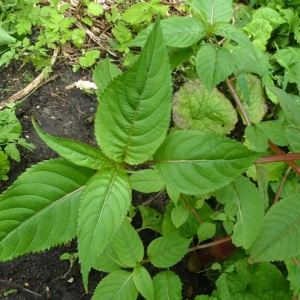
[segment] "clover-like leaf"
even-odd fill
[[[221,93],[216,89],[214,89],[210,92],[204,87],[200,80],[196,79],[197,80],[191,80],[187,82],[174,94],[173,101],[173,120],[177,127],[181,129],[190,129],[199,130],[204,132],[215,133],[222,135],[230,133],[237,121],[237,114],[230,101]]]

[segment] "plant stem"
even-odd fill
[[[183,194],[181,194],[181,196],[186,206],[195,216],[201,225],[203,222],[203,221],[196,211],[195,210],[194,208],[189,205]]]
[[[284,175],[276,192],[273,203],[274,205],[278,200],[284,184],[287,179],[288,176],[292,168],[289,166]]]
[[[211,247],[215,245],[221,244],[227,242],[231,240],[231,236],[226,236],[228,237],[225,237],[221,239],[219,239],[215,241],[204,244],[198,245],[189,249],[188,249],[187,253],[189,253],[197,250]]]

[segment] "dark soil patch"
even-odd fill
[[[59,64],[54,73],[58,75],[57,79],[47,82],[25,99],[16,111],[23,127],[23,134],[26,139],[35,144],[36,148],[33,152],[21,149],[22,156],[21,163],[12,163],[8,182],[0,182],[0,193],[4,191],[19,175],[29,167],[37,162],[58,156],[41,141],[35,132],[31,123],[32,116],[44,131],[52,135],[69,138],[95,146],[92,118],[96,110],[97,104],[96,96],[87,94],[77,89],[66,90],[66,86],[80,79],[91,80],[91,72],[83,70],[73,74],[70,66]],[[77,252],[76,241],[72,243],[53,248],[44,252],[26,255],[10,262],[0,263],[0,299],[24,300],[61,299],[66,300],[91,299],[92,294],[100,280],[106,275],[92,270],[89,279],[89,290],[87,294],[83,287],[79,264],[76,262],[70,270],[70,261],[61,261],[60,257],[64,252],[73,253]],[[180,277],[184,286],[183,291],[183,299],[192,298],[196,295],[209,293],[212,287],[211,283],[207,280],[204,273],[195,274],[187,272],[185,260],[172,268]],[[3,70],[0,79],[0,88],[16,91],[29,84],[23,80],[25,72],[29,72],[35,77],[34,71],[26,70],[19,70],[19,65],[12,65],[8,68]],[[155,233],[142,231],[141,236],[145,244],[149,244]],[[1,92],[0,100],[7,98],[12,92]],[[154,276],[159,270],[154,268],[148,271]],[[145,201],[140,194],[135,201]],[[10,295],[4,296],[9,291]]]

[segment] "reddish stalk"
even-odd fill
[[[227,236],[227,237],[222,238],[215,241],[204,244],[198,245],[189,249],[188,250],[187,252],[189,253],[197,250],[207,248],[220,244],[227,242],[231,240],[231,236]]]
[[[184,202],[186,207],[193,213],[201,225],[203,222],[203,221],[196,211],[195,210],[194,208],[189,205],[183,194],[181,194],[181,196]]]

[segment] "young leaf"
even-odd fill
[[[161,26],[163,34],[164,39],[167,46],[181,48],[185,48],[190,46],[194,44],[205,37],[207,28],[205,24],[199,20],[195,18],[187,17],[179,17],[175,16],[161,21]],[[143,47],[149,35],[153,25],[151,25],[139,33],[134,40],[129,43],[128,46]]]
[[[253,244],[249,260],[251,263],[265,261],[283,260],[300,254],[299,244],[300,224],[300,210],[299,193],[290,197],[281,200],[270,208],[264,218],[261,229],[257,238]]]
[[[154,156],[156,168],[160,171],[167,184],[178,191],[187,194],[200,195],[204,195],[223,187],[230,183],[239,175],[246,171],[257,159],[261,157],[261,154],[250,151],[240,143],[230,139],[213,134],[205,133],[189,130],[182,130],[170,134]]]
[[[102,253],[122,223],[129,207],[131,199],[131,191],[128,177],[124,169],[120,168],[116,169],[108,168],[103,168],[94,175],[88,183],[80,203],[78,223],[78,250],[84,284],[87,288],[88,274],[97,257]]]
[[[230,202],[234,202],[238,209],[237,216],[237,223],[235,224],[234,231],[232,238],[233,243],[238,247],[242,246],[243,248],[248,249],[256,238],[260,229],[262,223],[264,211],[264,202],[261,197],[259,192],[253,183],[248,179],[244,177],[240,176],[233,182],[228,186],[218,191],[219,196],[221,194],[223,198],[226,198],[226,203]]]
[[[106,155],[114,160],[119,162],[123,161],[130,164],[139,164],[149,159],[161,144],[169,127],[171,108],[172,89],[171,88],[171,77],[168,62],[167,53],[164,44],[159,22],[157,21],[137,62],[133,67],[121,75],[114,79],[102,95],[95,122],[95,131],[97,141],[103,151]]]
[[[201,15],[205,16],[207,22],[212,25],[213,24],[217,22],[228,22],[231,20],[233,12],[232,1],[224,0],[208,0],[204,1],[192,0],[193,1],[188,1],[188,2],[193,10],[194,10]]]
[[[153,230],[161,234],[162,232],[162,228],[161,230],[162,225],[163,217],[162,213],[161,213],[153,208],[152,208],[148,206],[140,206],[139,209],[141,214],[142,220],[142,225],[140,229],[140,230],[148,228]]]
[[[203,222],[199,227],[197,231],[197,234],[199,243],[203,241],[211,238],[215,235],[216,229],[216,225],[212,223],[208,222]]]
[[[205,88],[199,79],[191,80],[185,83],[173,96],[173,120],[177,127],[181,129],[190,129],[199,130],[204,132],[215,133],[222,135],[229,134],[238,120],[236,112],[231,103],[225,96],[216,89],[209,91]]]
[[[189,210],[183,205],[178,205],[174,207],[171,212],[171,217],[172,221],[176,228],[178,228],[187,221],[187,220],[189,216]]]
[[[105,299],[109,300],[110,299],[118,299],[122,300],[129,299],[135,300],[138,296],[138,292],[133,281],[133,274],[129,272],[122,270],[118,270],[113,272],[108,275],[103,279],[101,281],[97,287],[93,295],[92,300]]]
[[[179,277],[173,272],[169,270],[158,273],[153,279],[154,293],[154,299],[157,300],[166,300],[164,299],[180,300],[182,299],[181,292],[182,288],[182,284]]]
[[[162,190],[166,187],[166,185],[158,171],[153,169],[143,169],[145,170],[140,170],[136,172],[130,176],[131,188],[140,192],[147,193],[158,192]]]
[[[181,260],[186,253],[188,249],[191,239],[187,239],[176,235],[166,235],[168,236],[163,236],[156,239],[151,242],[148,247],[147,252],[150,260],[153,265],[160,268],[166,268],[171,266],[175,264]]]
[[[86,144],[79,142],[49,135],[42,131],[38,126],[34,120],[32,120],[34,128],[40,137],[44,142],[61,156],[65,158],[75,164],[81,166],[87,167],[93,169],[100,169],[104,167],[111,166],[113,165],[113,162],[104,155],[101,151],[94,148]]]
[[[97,92],[98,98],[103,92],[109,85],[114,78],[121,74],[121,72],[115,65],[110,62],[109,58],[104,58],[106,59],[101,60],[94,70],[93,73],[93,77],[94,81],[98,88]]]
[[[145,267],[138,265],[133,271],[133,280],[135,285],[137,289],[143,297],[147,300],[153,300],[154,298],[154,292],[153,283],[150,275],[146,268],[143,268]]]
[[[127,267],[135,267],[142,261],[144,254],[144,249],[143,244],[137,232],[128,221],[126,218],[114,236],[111,244],[119,260]]]
[[[196,67],[198,75],[201,80],[206,88],[210,91],[218,84],[230,75],[233,71],[233,62],[231,53],[227,50],[219,47],[215,45],[206,44],[200,48],[196,57]]]
[[[75,237],[76,225],[78,214],[79,201],[83,190],[88,180],[93,174],[92,170],[76,166],[72,164],[64,159],[55,159],[40,163],[30,168],[17,179],[12,186],[0,196],[0,261],[5,261],[24,254],[43,250],[68,241]]]

